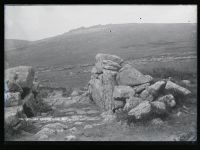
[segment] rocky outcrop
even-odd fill
[[[133,118],[133,120],[142,120],[149,117],[149,118],[156,117],[161,117],[168,114],[169,110],[176,106],[176,100],[174,96],[179,95],[186,96],[192,93],[189,90],[174,83],[169,79],[165,79],[155,82],[151,76],[142,74],[142,73],[129,64],[123,64],[123,66],[120,64],[124,61],[117,56],[106,54],[97,54],[96,59],[96,63],[91,72],[92,74],[91,79],[89,83],[89,93],[94,102],[103,110],[107,112],[126,112],[129,117]]]
[[[48,107],[43,103],[43,99],[42,99],[37,96],[39,92],[39,83],[33,81],[35,72],[33,68],[30,66],[17,66],[19,67],[10,68],[6,70],[5,71],[5,91],[4,89],[5,101],[5,119],[4,117],[5,123],[5,127],[10,129],[11,130],[15,128],[13,124],[17,124],[18,128],[16,129],[20,129],[21,123],[15,122],[20,120],[20,117],[31,117],[36,116],[39,111],[40,113],[43,108]]]

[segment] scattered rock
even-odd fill
[[[93,126],[88,124],[89,125],[85,125],[84,128],[84,129],[93,128]]]
[[[45,138],[49,138],[48,137],[55,134],[57,132],[55,130],[48,128],[44,127],[46,128],[43,128],[35,134],[35,137],[38,137],[39,139],[43,138],[41,139]]]
[[[133,67],[130,65],[129,64],[125,65],[122,69],[120,69],[118,74],[116,78],[118,83],[118,85],[125,85],[134,86],[139,85],[150,82],[153,78],[152,77],[143,75],[143,74]]]
[[[74,135],[67,135],[66,137],[65,135],[65,140],[68,141],[72,141],[76,140],[76,136]]]
[[[176,84],[171,81],[167,81],[167,83],[165,87],[165,90],[169,92],[169,93],[172,92],[174,94],[179,94],[185,96],[190,95],[188,94],[192,94],[190,93],[192,92],[187,89]]]
[[[68,127],[65,125],[57,122],[55,123],[51,123],[44,126],[42,127],[45,128],[49,128],[55,130],[61,129],[65,129]]]
[[[149,101],[144,101],[142,102],[134,108],[129,111],[128,114],[130,116],[134,116],[134,118],[138,120],[139,119],[145,118],[149,116],[151,113],[151,109],[152,111],[151,105]]]
[[[165,123],[161,120],[163,119],[157,118],[156,118],[152,120],[151,123],[153,125],[160,126],[164,124]]]
[[[76,127],[72,127],[74,128],[69,129],[69,132],[73,134],[77,133],[78,131]]]
[[[74,90],[71,94],[72,97],[77,96],[79,95],[78,91]]]

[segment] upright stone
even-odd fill
[[[19,67],[10,68],[5,71],[5,80],[12,83],[12,82],[16,82],[21,88],[32,88],[35,72],[33,68],[30,66],[17,66]]]

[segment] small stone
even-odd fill
[[[78,91],[74,90],[71,94],[72,97],[78,96],[79,95]]]
[[[190,86],[191,85],[191,81],[187,80],[182,80],[181,82],[187,86]]]
[[[153,125],[160,126],[164,124],[165,123],[161,120],[163,119],[157,118],[156,118],[152,120],[151,123]]]
[[[71,141],[76,140],[76,136],[74,135],[67,135],[65,138],[66,141]]]
[[[93,126],[91,125],[86,125],[85,124],[84,129],[93,128]]]

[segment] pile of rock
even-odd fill
[[[155,82],[151,76],[142,74],[142,73],[129,64],[122,64],[123,60],[117,56],[113,55],[105,54],[96,54],[96,62],[91,72],[92,73],[90,82],[89,83],[89,91],[91,98],[102,110],[107,111],[111,111],[116,112],[120,111],[127,112],[128,116],[138,120],[146,118],[151,118],[151,116],[158,116],[167,114],[168,111],[176,106],[176,101],[175,97],[178,95],[188,96],[191,92],[185,88],[180,86],[169,80],[165,79]]]
[[[19,67],[10,68],[5,70],[5,93],[4,91],[5,97],[4,101],[5,103],[5,111],[4,109],[5,114],[4,123],[5,121],[5,126],[8,130],[17,129],[20,127],[21,122],[19,118],[24,117],[32,117],[37,115],[38,109],[38,105],[40,105],[41,104],[40,99],[37,98],[37,96],[39,85],[37,82],[34,82],[34,78],[35,72],[33,68],[29,66],[17,66]]]

